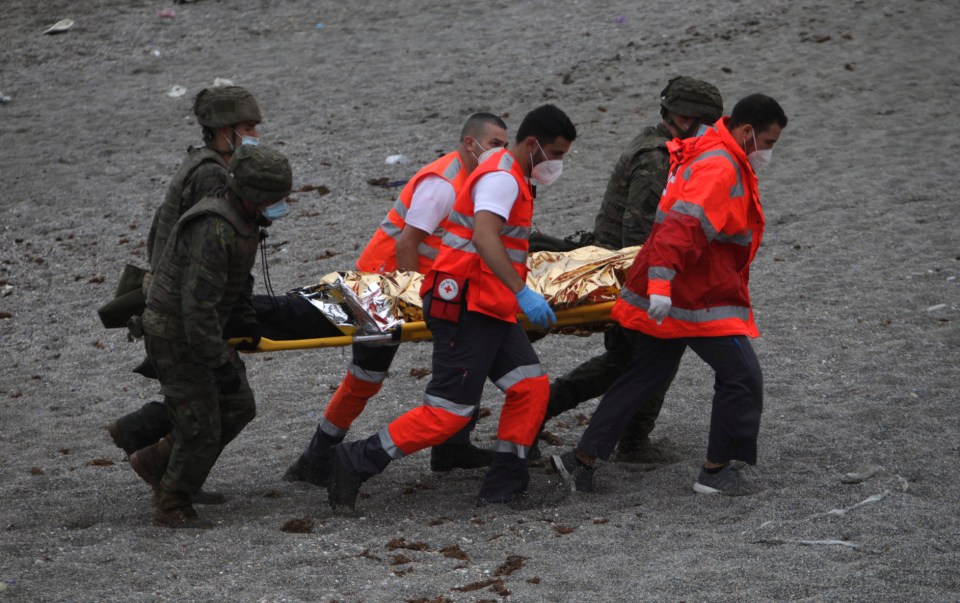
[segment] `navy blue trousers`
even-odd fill
[[[706,459],[714,463],[726,463],[734,459],[755,465],[757,454],[757,440],[763,403],[761,367],[747,337],[737,336],[660,339],[628,329],[623,329],[633,348],[632,360],[628,369],[610,388],[601,400],[578,446],[582,451],[602,459],[609,458],[624,428],[641,403],[647,400],[672,378],[686,349],[690,348],[716,372]]]

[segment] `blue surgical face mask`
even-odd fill
[[[240,145],[246,145],[255,146],[259,145],[260,140],[259,137],[256,137],[248,135],[242,135],[234,129],[234,134],[240,138]]]
[[[274,221],[284,217],[289,211],[289,207],[285,199],[268,206],[261,211],[262,215],[269,220]]]
[[[260,143],[260,139],[255,136],[240,136],[240,144],[247,144],[255,147]],[[239,136],[241,134],[238,132],[234,132]]]
[[[696,133],[695,132],[694,137],[698,137],[702,136],[708,132],[711,128],[709,125],[705,124],[701,124],[698,129]]]

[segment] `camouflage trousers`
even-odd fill
[[[238,391],[229,395],[221,394],[213,372],[196,358],[186,343],[148,335],[144,337],[147,353],[159,377],[173,433],[173,449],[162,483],[163,489],[188,494],[199,491],[222,451],[256,415],[254,395],[248,383],[243,363],[237,354],[233,353],[231,360],[240,375],[241,385]]]
[[[620,326],[618,325],[604,333],[604,342],[605,352],[586,361],[553,382],[546,417],[551,418],[576,407],[584,401],[603,396],[606,392],[627,370],[631,363],[633,352],[633,348]],[[676,374],[676,369],[663,386],[640,405],[625,427],[620,439],[621,446],[628,448],[636,448],[652,432],[662,407],[665,395]]]

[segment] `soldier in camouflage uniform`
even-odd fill
[[[187,155],[175,174],[168,188],[165,199],[155,214],[147,242],[147,253],[151,271],[156,269],[167,241],[181,216],[203,198],[212,195],[226,185],[228,163],[236,147],[243,143],[256,143],[259,135],[257,127],[261,120],[260,108],[254,96],[244,88],[237,86],[224,86],[204,89],[194,98],[193,111],[202,129],[204,147],[188,147]],[[137,410],[109,423],[107,429],[116,445],[131,455],[136,451],[156,442],[172,430],[166,407],[161,401],[150,401]],[[148,275],[142,288],[146,291],[149,279]],[[150,366],[145,362],[137,372]]]
[[[270,224],[271,206],[282,204],[291,191],[292,175],[288,161],[280,152],[265,146],[240,145],[229,163],[227,186],[218,196],[204,198],[178,220],[161,255],[153,264],[155,271],[147,292],[147,306],[141,319],[148,359],[158,375],[173,429],[172,435],[134,454],[150,457],[154,470],[162,475],[154,523],[158,526],[178,528],[209,527],[192,508],[191,495],[199,491],[222,450],[255,417],[255,402],[239,354],[224,341],[224,328],[229,320],[251,325],[257,320],[251,304],[252,288],[251,272],[260,240],[260,226]]]
[[[722,98],[717,88],[709,83],[689,77],[678,77],[670,80],[660,96],[662,122],[655,126],[647,127],[630,143],[620,157],[610,177],[589,243],[609,249],[617,249],[642,244],[651,231],[658,205],[668,177],[669,157],[665,142],[674,138],[685,138],[696,135],[719,119],[723,109]],[[552,383],[550,399],[544,422],[590,399],[601,396],[625,371],[630,362],[632,349],[618,326],[604,333],[604,353],[588,360]],[[621,437],[614,460],[647,464],[648,468],[668,460],[668,456],[652,446],[649,437],[660,411],[665,393],[673,379],[672,375],[664,387],[651,398],[641,405]]]

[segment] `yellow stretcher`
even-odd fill
[[[255,352],[266,352],[347,346],[356,343],[380,343],[422,341],[430,340],[432,336],[424,321],[404,323],[382,334],[366,335],[346,335],[311,339],[277,340],[262,338]],[[554,312],[558,321],[550,330],[591,325],[597,325],[610,322],[610,314],[614,301],[578,306]],[[526,331],[538,331],[521,313],[518,318]],[[242,338],[229,339],[230,344],[235,346],[245,340]]]

